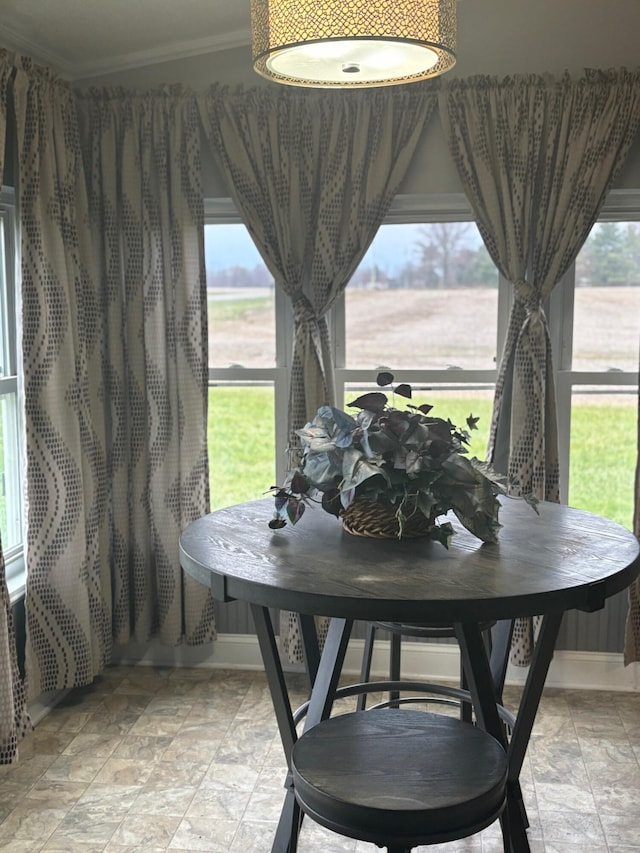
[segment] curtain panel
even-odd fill
[[[441,118],[451,152],[487,249],[501,272],[513,284],[514,298],[505,348],[500,363],[488,458],[524,491],[546,500],[558,500],[557,430],[550,341],[543,303],[576,257],[597,218],[607,191],[627,156],[640,122],[640,74],[621,71],[589,72],[575,82],[567,75],[560,79],[543,76],[508,77],[504,79],[476,78],[451,83],[441,94]],[[499,448],[508,448],[508,455],[503,458]]]
[[[18,752],[18,743],[31,727],[26,708],[26,690],[24,680],[19,671],[16,650],[16,641],[10,597],[7,586],[6,571],[0,536],[0,765],[10,764],[16,760]],[[14,73],[13,61],[7,51],[0,50],[0,185],[2,187],[9,93]]]
[[[26,665],[30,695],[89,683],[109,660],[111,649],[111,605],[107,513],[107,491],[102,370],[102,330],[98,284],[89,265],[92,247],[74,96],[69,87],[48,71],[23,58],[18,64],[14,88],[18,159],[18,200],[21,229],[24,385],[27,459],[27,590],[26,594],[27,630]]]
[[[213,602],[209,591],[183,573],[179,563],[178,539],[186,524],[209,511],[207,437],[208,368],[203,196],[201,178],[199,121],[194,97],[178,87],[137,94],[120,90],[91,90],[78,99],[94,242],[94,275],[98,277],[102,301],[109,458],[109,529],[112,551],[113,636],[116,643],[143,642],[156,635],[167,645],[206,643],[214,637]]]
[[[5,563],[0,536],[0,766],[14,763],[18,758],[18,744],[32,728],[27,711],[25,682],[19,670],[16,649],[16,638],[9,594],[7,588]]]
[[[346,285],[372,241],[403,178],[422,131],[436,104],[435,87],[431,85],[361,92],[300,92],[259,88],[233,90],[215,86],[199,99],[201,116],[211,149],[228,181],[229,191],[274,280],[290,297],[294,314],[294,346],[292,355],[289,412],[290,468],[299,460],[297,430],[310,420],[322,403],[335,403],[327,314]]]
[[[609,72],[593,71],[576,80],[535,75],[497,79],[480,77],[451,82],[440,94],[440,115],[449,147],[487,249],[502,274],[512,283],[514,298],[497,380],[488,456],[496,468],[506,474],[515,489],[546,500],[559,501],[557,422],[551,343],[543,304],[577,255],[596,220],[609,187],[626,159],[640,122],[640,75],[623,69]],[[513,662],[527,665],[532,642],[531,622],[519,620],[516,629]]]
[[[378,230],[405,173],[422,132],[437,103],[436,88],[431,84],[360,92],[292,92],[288,90],[256,88],[231,91],[225,87],[213,87],[199,99],[201,117],[210,146],[228,181],[229,191],[257,247],[276,282],[290,297],[295,317],[288,414],[288,470],[295,468],[301,456],[296,431],[312,418],[321,404],[336,404],[327,313],[343,291]],[[302,661],[302,644],[296,615],[286,613],[281,626],[283,649],[291,661]],[[321,640],[326,632],[327,620],[317,621]]]

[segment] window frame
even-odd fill
[[[570,499],[569,488],[572,400],[574,388],[582,386],[598,386],[607,387],[618,386],[623,390],[635,387],[636,393],[639,380],[639,371],[577,371],[572,369],[575,280],[575,261],[553,291],[550,299],[549,324],[552,346],[557,405],[560,485],[560,498],[562,503],[568,504]],[[614,189],[609,191],[598,217],[598,222],[640,222],[640,190]]]
[[[272,384],[274,391],[275,435],[276,446],[274,450],[276,466],[275,472],[276,482],[284,482],[286,474],[286,447],[288,439],[287,413],[293,339],[293,314],[290,302],[283,290],[276,286],[275,297],[276,362],[274,368],[240,367],[208,367],[208,387],[212,388],[219,384],[233,383],[256,384]],[[213,224],[244,224],[231,199],[227,198],[205,199],[205,226]]]
[[[23,392],[20,323],[21,313],[17,218],[14,189],[3,186],[0,190],[0,227],[2,231],[2,244],[4,251],[0,253],[0,262],[3,266],[1,288],[0,309],[6,337],[5,352],[0,354],[3,360],[7,356],[8,365],[0,367],[0,395],[14,396],[12,427],[6,434],[13,433],[16,452],[11,460],[13,465],[12,479],[19,494],[17,524],[20,528],[21,538],[19,543],[11,547],[3,545],[7,584],[11,603],[24,595],[26,581],[25,534],[24,454],[25,450],[24,431],[24,396]]]
[[[468,200],[463,193],[417,194],[396,196],[382,224],[420,224],[450,222],[475,222]],[[453,387],[462,390],[470,390],[489,385],[495,388],[499,365],[497,360],[494,369],[486,370],[402,370],[402,380],[414,385],[424,384],[438,386],[438,390],[449,390]],[[334,369],[337,403],[339,407],[344,406],[344,389],[347,384],[371,382],[371,369],[355,369],[346,367],[346,327],[344,293],[334,306],[330,315],[330,323],[335,332],[333,336],[333,348]],[[505,341],[512,299],[512,291],[504,277],[499,274],[498,283],[498,305],[496,359],[499,360]]]
[[[560,493],[563,504],[568,501],[570,459],[571,405],[573,388],[588,385],[631,387],[638,385],[638,371],[584,372],[571,370],[575,269],[573,264],[552,293],[547,306],[556,385],[560,466]],[[229,381],[273,381],[275,390],[277,482],[282,482],[286,472],[285,467],[287,434],[286,417],[292,341],[293,318],[289,300],[276,286],[276,324],[277,354],[276,367],[272,369],[242,368],[209,369],[209,383]],[[463,193],[398,195],[385,218],[384,224],[475,221],[468,202]],[[347,384],[371,382],[371,370],[346,368],[345,305],[343,294],[331,310],[328,319],[332,332],[335,385],[338,406],[344,406],[344,389]],[[490,385],[495,388],[499,364],[492,370],[402,370],[402,380],[414,384],[427,384],[449,391],[452,387],[468,390]],[[640,190],[610,190],[597,221],[640,221]],[[504,346],[513,299],[513,287],[500,274],[499,279],[496,353],[499,361]],[[205,224],[243,223],[231,199],[208,199],[205,204]]]

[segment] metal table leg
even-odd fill
[[[313,688],[319,665],[321,654],[315,623],[315,617],[302,614],[298,614],[297,617],[302,640],[305,667],[309,681],[309,690]]]
[[[521,848],[515,846],[517,838],[516,831],[520,829],[522,823],[520,815],[525,813],[519,781],[519,777],[550,665],[563,615],[562,611],[545,615],[542,621],[522,695],[509,745],[509,784],[511,806],[508,811],[514,837],[514,850],[518,852]]]
[[[492,676],[498,700],[501,701],[502,697],[508,664],[512,638],[514,627],[514,620],[500,620],[491,628],[491,647],[490,664]]]
[[[528,823],[519,781],[520,773],[550,664],[563,614],[559,612],[544,616],[517,713],[515,723],[508,744],[504,727],[500,721],[496,709],[496,702],[500,702],[501,684],[496,691],[495,678],[495,669],[488,661],[477,625],[469,624],[456,625],[456,630],[479,723],[508,749],[508,801],[506,815],[512,853],[527,853],[530,849],[526,831]]]

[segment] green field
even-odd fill
[[[208,437],[210,458],[211,505],[213,509],[261,497],[274,482],[274,442],[273,393],[270,388],[248,388],[218,387],[210,390]],[[632,524],[634,479],[636,460],[636,410],[634,405],[574,405],[572,422],[570,504],[610,518],[629,528]],[[484,458],[490,420],[490,404],[485,400],[454,399],[433,408],[434,416],[447,417],[462,427],[470,413],[480,417],[478,430],[472,433],[471,454]],[[5,496],[0,493],[0,529],[6,530],[6,513]],[[3,459],[0,434],[0,470]]]
[[[246,388],[218,387],[210,390],[208,439],[210,455],[211,504],[214,509],[262,496],[274,481],[274,460],[273,391],[268,388]],[[594,405],[574,406],[572,420],[570,504],[613,519],[628,528],[632,526],[634,481],[636,460],[636,407],[631,405]],[[488,401],[455,399],[434,407],[433,414],[450,419],[462,428],[470,412],[480,417],[479,429],[473,433],[472,454],[484,459],[489,428],[491,406]]]
[[[250,311],[265,310],[273,305],[273,298],[269,296],[265,297],[253,297],[240,300],[231,297],[227,299],[222,298],[218,299],[208,299],[208,309],[209,323],[212,328],[217,324],[224,322],[242,320]]]

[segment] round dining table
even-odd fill
[[[297,717],[290,704],[272,616],[274,609],[300,613],[302,634],[312,686],[304,723],[305,732],[330,715],[353,622],[446,623],[454,626],[477,722],[507,749],[509,769],[507,812],[513,853],[528,851],[527,822],[519,776],[564,612],[571,610],[591,612],[604,608],[607,599],[628,587],[640,572],[640,550],[637,538],[624,527],[596,515],[559,504],[540,502],[536,511],[523,499],[501,498],[499,542],[483,544],[452,518],[455,533],[448,548],[427,539],[384,540],[355,536],[344,531],[338,519],[311,505],[298,523],[274,531],[267,525],[273,514],[273,500],[263,499],[218,510],[189,524],[180,537],[180,561],[185,572],[211,589],[213,596],[220,601],[243,600],[250,605],[287,762],[297,736]],[[500,711],[513,619],[541,615],[542,619],[519,706],[507,731]],[[281,818],[273,842],[272,853],[295,853],[300,819],[290,773]],[[332,617],[321,657],[313,629],[315,616]],[[495,622],[492,652],[487,653],[480,625]]]

